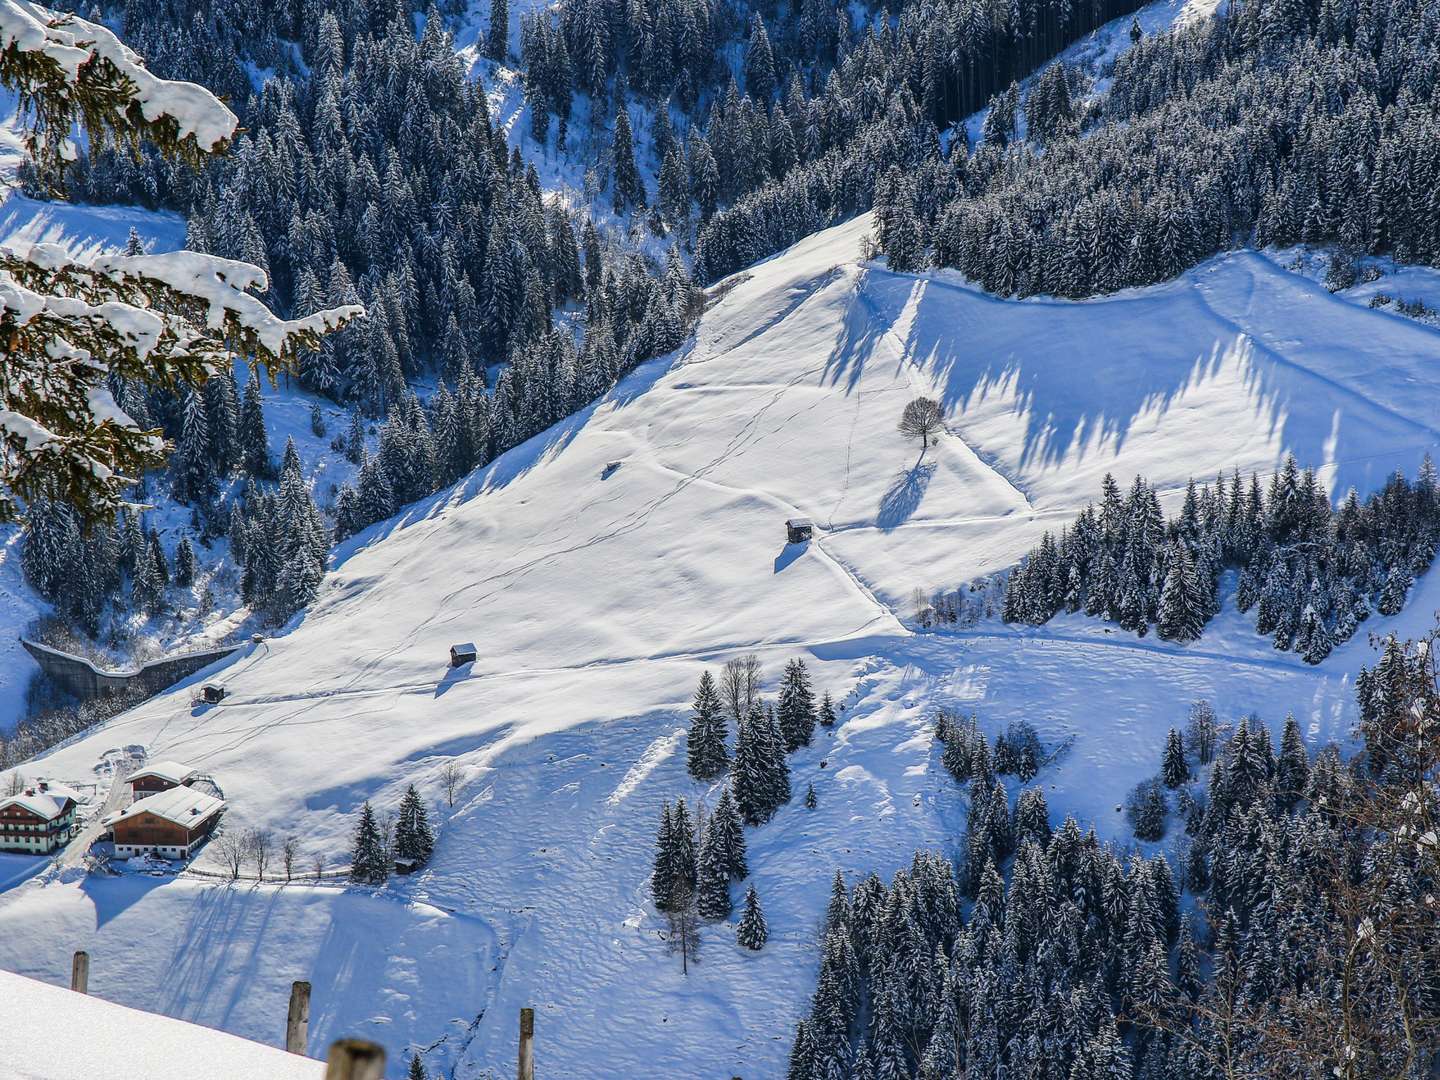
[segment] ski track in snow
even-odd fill
[[[1190,477],[1234,465],[1268,475],[1291,442],[1340,429],[1326,472],[1376,483],[1432,440],[1440,336],[1322,295],[1257,256],[1222,256],[1166,287],[1083,303],[997,301],[956,283],[853,264],[864,219],[813,237],[735,281],[678,355],[643,364],[602,401],[346,547],[315,606],[284,633],[224,667],[225,703],[194,709],[184,685],[49,753],[38,767],[60,779],[87,777],[106,748],[133,743],[205,767],[225,786],[232,826],[294,833],[336,865],[364,799],[388,809],[413,781],[434,807],[439,836],[432,864],[382,890],[234,885],[139,876],[22,882],[0,859],[0,966],[53,979],[75,947],[96,953],[95,993],[272,1041],[291,978],[317,982],[312,1045],[343,1031],[381,1039],[399,1078],[413,1048],[433,1073],[469,1080],[511,1067],[519,1007],[536,1007],[542,1069],[552,1076],[781,1076],[792,1025],[814,985],[815,929],[833,872],[891,874],[917,846],[951,852],[964,819],[964,794],[939,767],[927,728],[935,704],[976,711],[988,732],[1027,718],[1055,753],[1040,778],[1056,819],[1070,811],[1108,838],[1127,838],[1113,804],[1156,767],[1166,731],[1195,697],[1211,698],[1226,720],[1253,710],[1276,727],[1292,708],[1316,743],[1348,737],[1354,672],[1370,653],[1353,640],[1316,669],[1275,651],[1229,608],[1195,645],[1171,645],[1068,615],[1042,627],[911,633],[894,615],[912,586],[956,585],[1007,565],[1092,498],[1099,474],[1148,475],[1172,502]],[[796,800],[746,839],[773,940],[755,956],[735,947],[732,922],[704,928],[700,967],[684,979],[646,895],[656,812],[664,798],[711,805],[719,790],[685,775],[682,728],[699,671],[752,650],[763,659],[769,693],[784,661],[800,655],[845,708],[839,725],[790,758],[794,791],[817,790],[814,812]],[[894,427],[902,403],[919,392],[946,400],[953,434],[927,455],[922,477]],[[1168,335],[1130,365],[1134,386],[1064,375],[1146,338],[1160,318]],[[1430,574],[1402,616],[1366,627],[1407,632],[1440,608],[1440,575]],[[799,513],[828,523],[806,547],[785,545],[781,522]],[[1268,296],[1305,296],[1312,318],[1294,324],[1282,302],[1246,303],[1258,280]],[[437,770],[453,759],[466,777],[453,807],[444,801]],[[481,649],[470,669],[448,669],[447,644],[471,638]],[[1036,416],[1061,437],[1059,451],[1035,450]],[[1350,352],[1375,359],[1368,384],[1345,367]],[[950,329],[967,347],[944,352],[923,343]],[[161,948],[142,926],[168,928]],[[1068,425],[1104,435],[1071,440]]]

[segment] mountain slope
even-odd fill
[[[1353,674],[1368,652],[1357,639],[1315,669],[1276,651],[1230,610],[1191,648],[1138,639],[1074,617],[1022,632],[991,622],[958,634],[912,635],[899,620],[913,586],[954,585],[1006,566],[1082,506],[1107,472],[1145,475],[1169,493],[1224,468],[1270,470],[1290,450],[1337,486],[1372,487],[1434,446],[1440,334],[1334,296],[1254,253],[1217,258],[1168,285],[1085,303],[997,301],[953,278],[900,275],[856,260],[867,219],[822,233],[720,285],[692,340],[675,355],[643,365],[600,402],[508,454],[458,487],[346,543],[317,603],[285,634],[247,651],[219,673],[231,694],[219,708],[191,709],[189,687],[162,695],[37,763],[35,772],[84,781],[108,748],[131,744],[203,767],[225,788],[231,828],[264,825],[339,863],[361,801],[392,807],[412,780],[435,806],[441,834],[432,866],[376,895],[326,886],[232,886],[140,876],[29,881],[0,897],[0,967],[53,979],[75,947],[95,955],[94,993],[277,1042],[290,979],[313,979],[312,1051],[344,1032],[379,1038],[397,1060],[412,1047],[462,1078],[509,1070],[519,1005],[536,1006],[541,1069],[552,1075],[778,1076],[813,975],[815,927],[833,871],[890,873],[918,845],[949,849],[963,819],[963,795],[939,767],[924,725],[935,702],[976,709],[987,730],[1024,717],[1064,751],[1042,777],[1053,815],[1074,812],[1123,839],[1115,802],[1158,763],[1165,732],[1194,697],[1210,697],[1224,718],[1255,710],[1274,725],[1293,707],[1317,742],[1347,734]],[[736,949],[731,926],[707,928],[700,965],[686,979],[665,949],[646,891],[651,840],[662,797],[715,798],[684,775],[684,714],[701,669],[753,649],[773,681],[785,659],[802,655],[846,708],[841,726],[791,758],[797,796],[814,782],[819,808],[794,803],[746,838],[773,938],[758,955]],[[919,392],[945,401],[950,433],[922,457],[894,431],[903,404]],[[1432,574],[1401,617],[1369,626],[1421,626],[1440,603]],[[799,513],[814,519],[818,536],[806,550],[784,546],[783,520]],[[453,757],[467,773],[454,807],[446,806],[438,772]],[[480,647],[473,669],[447,669],[447,646],[471,639]]]

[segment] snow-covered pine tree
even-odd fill
[[[358,883],[376,885],[384,884],[388,879],[391,869],[388,859],[390,844],[383,832],[370,803],[366,801],[363,805],[352,843],[350,880]]]
[[[723,788],[707,824],[707,833],[713,833],[713,842],[716,856],[724,867],[731,880],[742,880],[749,872],[743,824],[729,785]]]
[[[733,908],[729,890],[730,876],[725,849],[727,841],[722,829],[716,829],[716,819],[713,814],[705,828],[697,857],[696,878],[696,899],[698,912],[702,918],[714,921],[728,918]]]
[[[831,693],[827,690],[822,695],[818,711],[818,720],[821,726],[828,728],[833,728],[837,721],[837,715]]]
[[[778,698],[777,714],[784,745],[787,752],[809,745],[812,739],[816,720],[814,700],[808,673],[803,659],[797,658],[787,661]]]
[[[1181,735],[1176,729],[1171,728],[1168,733],[1162,762],[1161,775],[1164,784],[1171,789],[1179,788],[1189,780],[1190,775]]]
[[[246,384],[242,397],[238,421],[237,438],[242,467],[249,476],[258,480],[272,478],[274,474],[264,416],[258,372],[252,372]]]
[[[635,162],[632,131],[627,110],[623,107],[617,112],[612,141],[612,181],[614,210],[619,215],[631,207],[643,208],[646,204],[644,184]]]
[[[188,537],[182,537],[176,549],[174,573],[174,584],[181,588],[189,588],[194,584],[196,572],[196,561],[194,549]]]
[[[423,865],[429,860],[434,846],[434,835],[428,820],[428,814],[423,800],[412,782],[401,800],[395,827],[394,845],[396,857],[409,860],[416,867]]]
[[[699,780],[708,780],[723,774],[729,763],[729,753],[726,745],[727,725],[724,711],[711,671],[702,672],[693,702],[691,721],[687,739],[687,768],[691,776]]]
[[[742,915],[736,930],[738,944],[745,948],[757,951],[763,948],[768,938],[768,927],[760,905],[756,890],[753,885],[747,891]]]
[[[818,804],[812,781],[812,783],[807,784],[807,791],[804,800],[804,804],[807,809],[815,810]]]

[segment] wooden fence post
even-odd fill
[[[76,951],[73,956],[72,963],[71,990],[83,994],[88,993],[89,955],[87,951]]]
[[[520,1027],[518,1069],[518,1080],[534,1080],[534,1008],[522,1008],[520,1012]]]
[[[330,1044],[325,1080],[383,1080],[386,1057],[385,1052],[378,1044],[359,1039],[342,1039]]]
[[[294,981],[292,985],[288,1009],[286,1033],[286,1051],[302,1056],[306,1053],[308,1037],[308,1024],[310,1007],[311,985],[308,981]]]

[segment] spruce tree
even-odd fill
[[[805,807],[812,810],[817,808],[817,798],[813,787],[813,783],[807,784],[807,790],[804,802]]]
[[[674,901],[673,888],[675,873],[675,849],[672,811],[668,801],[662,805],[662,813],[657,832],[652,864],[651,891],[656,908],[662,912],[670,910]]]
[[[728,918],[732,910],[732,903],[729,890],[730,874],[724,849],[726,842],[722,829],[716,828],[716,815],[712,816],[705,829],[697,858],[697,908],[701,917],[713,921]]]
[[[811,743],[816,720],[814,698],[804,660],[796,658],[788,662],[785,669],[779,696],[778,718],[785,748],[788,753]]]
[[[264,417],[258,373],[252,372],[243,392],[238,422],[237,438],[243,469],[254,479],[269,479],[274,475]]]
[[[419,1056],[413,1053],[412,1055],[407,1076],[407,1080],[428,1080],[428,1076]]]
[[[415,866],[422,865],[428,861],[433,851],[434,835],[428,821],[428,815],[423,800],[412,783],[402,798],[395,830],[395,848],[397,857],[411,860]]]
[[[388,879],[391,869],[388,859],[388,838],[384,836],[370,803],[366,801],[363,805],[352,843],[350,880],[357,883],[377,885],[384,884]]]
[[[1287,716],[1282,733],[1281,746],[1277,762],[1275,782],[1276,798],[1284,809],[1292,809],[1303,795],[1307,787],[1310,770],[1307,751],[1296,719],[1292,714]]]
[[[768,928],[760,906],[756,890],[753,885],[747,890],[743,912],[736,931],[738,944],[748,949],[757,951],[763,948],[768,936]]]
[[[645,208],[646,203],[644,185],[634,158],[633,138],[627,110],[622,107],[618,112],[614,128],[612,147],[612,167],[613,207],[616,214],[622,214],[629,207]]]
[[[1162,764],[1161,776],[1165,785],[1173,790],[1185,784],[1190,778],[1189,768],[1180,734],[1176,729],[1171,728],[1168,734]]]
[[[732,785],[738,810],[747,825],[759,825],[768,820],[774,809],[769,781],[770,773],[764,715],[757,710],[753,710],[743,717],[738,728],[734,760],[732,766]]]
[[[687,768],[691,776],[699,780],[709,780],[723,774],[729,763],[729,756],[726,744],[727,725],[724,710],[711,673],[707,670],[702,675],[693,701],[691,722],[687,739]]]
[[[833,727],[837,720],[836,712],[832,697],[829,691],[825,691],[822,696],[819,707],[818,714],[819,723],[823,726],[829,728]]]
[[[732,880],[741,880],[749,874],[745,839],[742,820],[729,786],[723,789],[707,825],[707,832],[714,834],[714,844],[716,855]]]
[[[183,537],[177,546],[175,558],[174,577],[175,585],[182,588],[189,588],[195,583],[196,561],[193,547],[188,537]]]
[[[490,0],[490,20],[486,38],[486,54],[491,60],[504,61],[508,52],[509,24],[509,11],[508,0]]]

